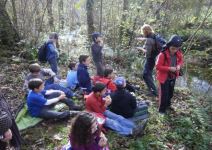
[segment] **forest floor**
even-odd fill
[[[109,130],[106,135],[108,139],[111,150],[202,150],[209,150],[212,146],[212,117],[212,110],[211,101],[204,97],[196,97],[187,89],[177,88],[172,100],[175,111],[170,111],[165,115],[160,115],[157,110],[157,99],[155,98],[146,97],[145,94],[146,89],[142,80],[135,75],[128,75],[128,80],[139,86],[141,90],[135,93],[137,97],[142,99],[152,101],[149,109],[150,117],[143,136],[133,137],[126,137],[120,136]],[[36,126],[23,131],[21,133],[25,142],[22,149],[31,150],[50,150],[55,149],[67,143],[70,127],[71,117],[70,120],[65,122],[45,121]],[[22,91],[24,77],[28,70],[27,69],[29,64],[25,62],[8,61],[7,63],[1,63],[0,68],[0,88],[7,100],[12,110],[15,112],[20,104],[24,102],[24,94]],[[62,67],[63,73],[67,70]],[[82,101],[78,100],[82,103]]]

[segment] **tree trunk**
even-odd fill
[[[129,1],[128,0],[124,0],[123,3],[123,10],[121,22],[120,26],[119,41],[121,44],[123,39],[124,34],[125,30],[124,32],[125,29],[124,27],[127,17],[127,13],[126,12],[128,11]]]
[[[10,49],[14,47],[16,42],[18,42],[20,39],[18,33],[12,24],[8,14],[5,8],[5,1],[0,1],[0,47],[6,46]]]
[[[58,6],[59,20],[59,29],[64,29],[64,15],[63,17],[64,9],[64,4],[63,0],[60,0]]]
[[[16,29],[18,29],[17,13],[16,8],[15,0],[11,0],[13,12],[13,23]]]
[[[54,21],[52,9],[52,1],[54,0],[49,0],[47,1],[48,5],[47,3],[48,16],[48,20],[51,31],[54,31]]]
[[[87,0],[86,6],[87,14],[87,18],[88,32],[88,37],[91,44],[92,41],[91,36],[94,31],[95,31],[94,24],[93,12],[94,10],[94,0]]]

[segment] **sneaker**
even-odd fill
[[[146,127],[148,119],[146,119],[141,121],[137,124],[137,125],[133,130],[132,136],[133,135],[134,136],[143,135],[145,127]]]

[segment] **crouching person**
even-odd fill
[[[109,150],[107,142],[107,138],[105,136],[98,127],[98,124],[96,119],[94,115],[90,113],[86,112],[82,112],[77,115],[72,124],[71,132],[70,135],[70,139],[71,149],[76,150]]]
[[[104,126],[109,128],[117,132],[122,135],[128,135],[137,134],[141,131],[140,128],[141,127],[138,127],[131,121],[127,119],[126,119],[120,115],[118,115],[106,109],[111,103],[111,98],[108,96],[104,98],[103,97],[105,94],[107,89],[105,85],[101,83],[96,83],[94,87],[93,88],[93,92],[89,94],[86,98],[86,110],[90,112],[100,113],[101,114],[106,117],[105,121]]]
[[[38,117],[48,119],[64,119],[69,117],[70,115],[70,111],[65,111],[61,112],[55,111],[51,108],[57,103],[60,102],[64,103],[68,106],[70,110],[79,110],[80,108],[74,104],[71,100],[66,98],[65,94],[61,91],[53,90],[46,90],[48,91],[43,90],[44,88],[44,83],[41,79],[37,78],[33,79],[31,79],[28,84],[29,89],[31,90],[28,95],[27,99],[27,103],[29,114],[34,117]],[[58,93],[58,96],[54,98],[48,99],[47,99],[43,96],[49,96],[54,93]]]

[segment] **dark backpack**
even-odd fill
[[[43,62],[47,62],[47,45],[48,45],[46,41],[45,43],[38,48],[38,61]]]
[[[153,38],[155,41],[155,45],[156,49],[151,52],[151,56],[154,58],[156,58],[161,51],[162,51],[163,47],[166,43],[166,41],[161,35],[157,34],[156,35],[155,34]]]

